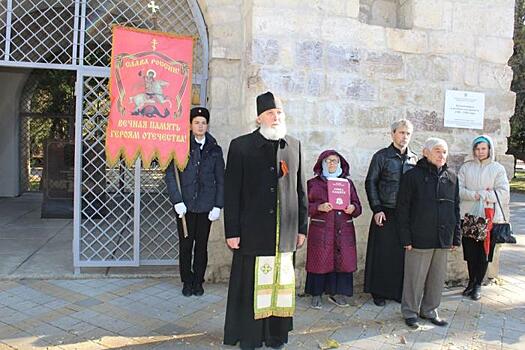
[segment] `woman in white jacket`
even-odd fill
[[[473,159],[465,162],[459,170],[460,203],[461,217],[468,213],[479,200],[483,200],[486,216],[490,222],[488,227],[489,233],[485,241],[478,241],[464,236],[462,240],[464,259],[467,263],[469,276],[469,284],[463,292],[463,296],[469,296],[474,300],[480,300],[481,284],[487,270],[488,263],[492,261],[495,245],[490,239],[490,230],[493,223],[503,223],[509,216],[508,206],[510,198],[509,184],[506,172],[503,166],[495,160],[495,151],[492,139],[484,134],[475,138],[472,143]]]

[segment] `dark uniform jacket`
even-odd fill
[[[307,199],[305,187],[305,181],[302,168],[302,159],[300,141],[287,135],[283,140],[273,142],[265,139],[257,129],[252,133],[241,136],[231,141],[229,149],[225,177],[225,200],[224,213],[226,238],[240,237],[240,252],[246,255],[269,256],[275,255],[277,219],[279,218],[279,252],[295,252],[297,233],[307,234]],[[286,163],[288,170],[286,175],[281,164],[281,160]],[[278,211],[277,204],[278,196],[280,205]],[[277,156],[274,150],[277,145]]]
[[[173,205],[183,201],[189,212],[200,213],[205,213],[210,211],[214,207],[222,208],[224,204],[224,162],[222,150],[215,139],[211,134],[207,133],[205,136],[206,140],[203,149],[200,149],[200,144],[196,142],[193,134],[190,134],[190,151],[188,163],[184,171],[179,172],[181,185],[182,196],[176,183],[175,170],[173,160],[166,170],[165,179],[170,199]]]
[[[417,161],[417,155],[408,149],[404,156],[392,144],[388,147],[380,150],[374,154],[370,164],[365,182],[365,187],[370,207],[374,214],[383,210],[383,208],[396,208],[397,196],[402,175],[414,167]]]
[[[396,214],[402,246],[412,245],[414,248],[427,249],[448,248],[452,246],[460,246],[461,235],[460,231],[459,188],[456,175],[445,165],[439,172],[436,166],[429,162],[426,158],[419,160],[415,168],[409,171],[403,176],[399,192]]]

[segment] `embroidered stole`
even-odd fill
[[[278,248],[279,244],[279,231],[280,223],[279,200],[277,206],[276,251],[275,256],[257,256],[255,263],[254,309],[254,319],[260,319],[272,316],[283,317],[292,317],[295,309],[295,274],[293,262],[293,252],[280,253]]]

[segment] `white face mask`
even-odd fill
[[[265,126],[261,124],[260,128],[260,132],[266,139],[271,140],[277,140],[281,139],[285,137],[287,132],[286,124],[283,120],[279,125],[273,126]]]

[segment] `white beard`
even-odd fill
[[[265,138],[269,140],[278,140],[283,138],[286,136],[287,130],[286,124],[283,120],[278,126],[274,126],[266,127],[262,125],[260,127],[260,132],[263,136]]]

